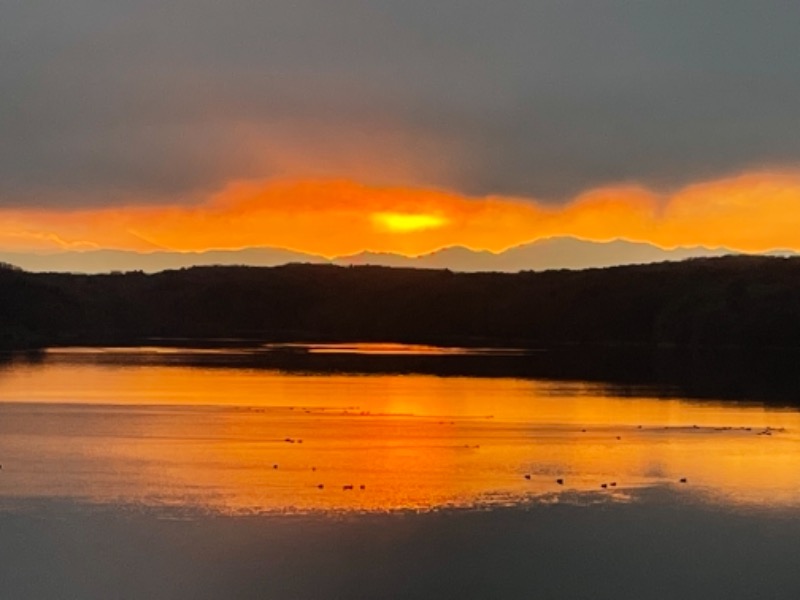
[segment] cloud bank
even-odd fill
[[[637,183],[662,193],[740,172],[800,165],[800,39],[797,34],[800,4],[778,0],[709,0],[693,3],[549,0],[509,0],[497,3],[457,0],[387,2],[356,0],[229,0],[223,3],[209,0],[39,0],[4,2],[0,27],[0,205],[11,207],[70,207],[197,203],[232,181],[276,178],[351,180],[370,185],[446,189],[470,196],[503,195],[563,204],[582,190]]]

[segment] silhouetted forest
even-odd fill
[[[157,338],[240,338],[269,341],[385,341],[472,345],[539,347],[580,344],[784,347],[800,347],[800,258],[727,257],[650,265],[571,271],[466,274],[447,271],[295,264],[273,268],[237,267],[200,267],[149,275],[139,272],[99,275],[26,273],[12,268],[0,268],[0,343],[8,349],[70,344],[137,344]]]

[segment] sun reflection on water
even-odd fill
[[[64,358],[8,367],[0,376],[0,456],[3,466],[0,497],[67,497],[98,503],[135,503],[158,506],[199,507],[228,513],[278,511],[418,510],[549,501],[566,492],[600,494],[618,501],[629,501],[631,490],[666,484],[682,492],[712,495],[727,502],[762,506],[800,505],[800,416],[795,410],[775,410],[753,405],[603,395],[599,388],[577,384],[567,387],[541,381],[410,375],[301,375],[257,370],[75,362]]]

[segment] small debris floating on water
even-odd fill
[[[556,482],[557,484],[562,485],[564,484],[564,480],[561,478],[560,478],[556,480]]]
[[[681,484],[682,483],[687,483],[687,478],[684,477],[679,480]]]

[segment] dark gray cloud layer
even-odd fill
[[[665,187],[748,168],[798,165],[800,158],[800,4],[795,1],[545,1],[406,0],[402,2],[305,0],[159,0],[7,0],[0,8],[0,204],[112,203],[137,199],[180,199],[216,189],[230,179],[287,175],[341,176],[376,182],[439,185],[470,193],[520,194],[559,199],[584,188],[625,180]]]

